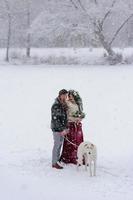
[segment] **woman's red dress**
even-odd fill
[[[65,137],[68,137],[66,138],[70,141],[67,141],[65,138],[64,141],[62,152],[62,154],[60,158],[61,161],[65,163],[70,163],[77,164],[77,152],[78,146],[79,146],[82,141],[83,143],[83,138],[82,123],[78,123],[78,124],[74,122],[69,122],[68,125],[69,132],[68,133]],[[73,144],[69,143],[72,142]]]

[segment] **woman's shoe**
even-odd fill
[[[53,164],[52,163],[52,168],[61,169],[62,169],[64,168],[57,163]]]

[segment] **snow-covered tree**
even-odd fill
[[[132,24],[133,20],[131,15],[133,11],[133,0],[76,0],[12,0],[6,0],[9,4],[11,17],[11,25],[10,46],[17,47],[22,47],[26,48],[26,54],[29,55],[30,53],[30,46],[34,45],[39,47],[42,46],[67,46],[65,47],[74,46],[80,47],[89,46],[103,46],[111,56],[113,50],[111,46],[116,46],[133,45],[133,28]],[[6,5],[4,0],[0,0],[0,46],[7,46],[7,35],[9,28],[7,9]],[[27,33],[27,29],[31,29]],[[32,32],[32,40],[30,34]],[[29,7],[29,1],[31,2]]]
[[[27,34],[27,28],[28,30],[31,23],[36,16],[41,10],[43,8],[43,4],[44,0],[37,0],[39,1],[33,0],[0,0],[0,28],[1,26],[0,33],[0,46],[3,47],[7,47],[7,35],[9,27],[9,20],[8,14],[7,5],[9,5],[11,22],[11,27],[10,42],[10,46],[13,47],[26,47],[26,54],[29,55],[30,53],[30,44],[31,46],[30,36],[31,35]]]
[[[86,17],[90,26],[90,34],[94,41],[97,39],[107,52],[109,56],[110,56],[116,59],[118,58],[120,59],[119,54],[117,58],[117,56],[113,50],[112,48],[112,44],[116,38],[119,33],[127,22],[133,17],[133,12],[131,8],[132,2],[129,0],[128,2],[125,0],[100,0],[95,1],[89,0],[91,1],[85,0],[70,0],[70,1],[74,6],[78,8],[79,12],[81,12],[80,10],[84,11],[85,14],[86,12]],[[112,32],[107,31],[110,25],[111,29],[112,27]]]
[[[75,40],[86,40],[90,37],[87,38],[88,34],[84,31],[86,30],[88,26],[86,20],[86,14],[82,11],[81,10],[82,14],[78,12],[72,4],[70,4],[69,0],[54,0],[49,1],[45,1],[45,4],[44,9],[40,15],[35,19],[31,26],[30,32],[31,32],[33,37],[39,39],[44,39],[50,41],[54,41],[54,39],[58,40],[58,42],[62,42],[66,44],[67,47],[68,45],[67,44],[72,40],[70,39],[75,38]]]
[[[30,27],[32,19],[32,13],[33,11],[31,5],[32,5],[32,1],[30,0],[23,0],[23,14],[25,18],[25,28],[24,26],[26,41],[26,56],[29,57],[30,57],[31,43],[31,36],[29,32],[27,34],[27,31]]]
[[[6,49],[6,61],[9,61],[9,51],[12,46],[16,46],[17,42],[17,39],[20,34],[21,34],[23,25],[23,12],[18,5],[19,2],[17,1],[1,0],[2,9],[1,10],[2,16],[2,20],[1,24],[3,25],[3,29],[1,29],[1,38],[6,42],[4,42]],[[18,19],[19,17],[19,21]]]
[[[97,44],[102,45],[104,49],[105,49],[109,56],[115,57],[116,55],[112,48],[112,45],[115,41],[117,37],[126,24],[131,20],[133,13],[132,5],[133,3],[131,0],[81,0],[54,0],[46,1],[46,3],[43,12],[36,18],[32,24],[30,31],[34,37],[39,38],[44,38],[48,40],[53,40],[53,38],[61,38],[67,41],[72,35],[76,36],[77,35],[84,34],[88,36],[89,40],[92,44]],[[119,59],[122,58],[118,55]]]
[[[7,29],[7,35],[6,50],[6,61],[9,61],[9,51],[11,40],[11,33],[12,29],[11,31],[12,26],[11,28],[12,24],[12,16],[9,2],[7,1],[9,0],[4,0],[5,6],[5,15],[7,16],[5,16],[7,19],[7,24],[8,22]]]

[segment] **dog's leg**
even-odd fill
[[[79,171],[79,167],[82,165],[78,163],[77,164],[77,171]]]
[[[87,171],[87,164],[85,162],[85,171]]]
[[[87,155],[84,155],[85,167],[85,171],[87,171],[87,166],[88,160]]]
[[[84,157],[83,153],[80,153],[78,152],[77,156],[78,160],[77,158],[78,163],[82,165],[83,163],[83,157]]]
[[[92,161],[90,161],[89,164],[89,170],[90,168],[89,172],[90,170],[90,176],[92,176]]]
[[[94,162],[94,176],[96,176],[96,159]]]
[[[79,157],[78,155],[77,166],[77,170],[79,170],[79,168],[82,164],[83,156],[81,154]]]

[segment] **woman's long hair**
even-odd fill
[[[77,91],[73,90],[69,90],[68,92],[68,96],[72,95],[73,96],[75,101],[79,108],[80,113],[84,112],[83,111],[83,106],[82,99]]]

